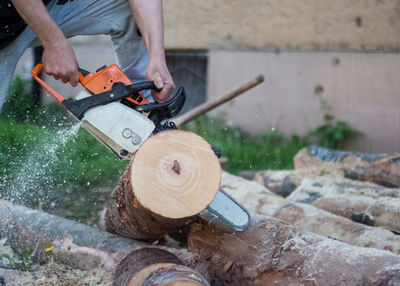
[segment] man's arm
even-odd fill
[[[146,75],[147,79],[155,82],[157,88],[162,89],[160,92],[152,92],[153,98],[158,102],[164,102],[171,98],[171,94],[175,87],[175,85],[166,65],[164,46],[164,30],[162,8],[162,4],[161,0],[129,0],[130,6],[136,23],[140,31],[149,56],[149,64],[146,70]]]
[[[13,3],[18,12],[24,20],[39,38],[44,48],[43,57],[42,62],[43,60],[44,69],[47,74],[52,75],[56,80],[60,79],[65,83],[70,82],[71,86],[76,86],[79,81],[77,60],[73,49],[61,30],[48,13],[42,1],[43,0],[12,0]]]

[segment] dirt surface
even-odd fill
[[[84,286],[99,285],[112,285],[112,273],[103,269],[98,268],[88,271],[84,271],[73,269],[67,265],[53,262],[51,258],[47,264],[40,266],[35,264],[30,271],[23,270],[9,269],[10,265],[7,265],[8,261],[7,259],[0,260],[0,286],[1,284],[1,277],[4,278],[5,284],[7,286],[55,286],[86,285]],[[18,257],[13,252],[4,239],[0,240],[0,256],[5,253],[17,261]]]

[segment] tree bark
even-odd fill
[[[347,177],[354,179],[365,181],[369,181],[387,187],[400,187],[400,153],[390,154],[369,154],[332,150],[316,146],[312,146],[303,149],[295,156],[294,161],[295,169],[299,169],[314,166],[322,166],[327,163],[332,166],[336,166],[344,171]]]
[[[277,220],[265,217],[254,217],[251,225],[245,232],[223,232],[211,227],[207,223],[197,224],[192,224],[189,240],[189,251],[197,252],[203,261],[209,261],[209,274],[215,279],[210,283],[214,285],[258,285],[262,286],[275,285],[364,285],[397,285],[400,281],[400,256],[386,251],[351,246],[341,242],[306,232]]]
[[[197,215],[208,206],[215,196],[220,185],[220,178],[221,168],[218,160],[209,144],[199,136],[191,132],[179,130],[167,130],[159,133],[149,138],[136,153],[135,157],[122,177],[119,187],[113,192],[112,196],[106,203],[106,207],[101,217],[101,228],[110,232],[137,239],[146,240],[154,240],[169,232],[176,231],[192,222]]]

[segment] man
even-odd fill
[[[162,8],[161,0],[38,0],[1,0],[0,5],[0,109],[4,102],[17,62],[28,47],[43,45],[44,49],[42,60],[45,72],[50,75],[74,86],[78,85],[78,63],[74,52],[67,38],[79,35],[89,35],[106,34],[110,36],[117,59],[119,65],[129,78],[137,80],[146,80],[154,81],[160,92],[152,92],[153,99],[159,102],[165,102],[170,98],[175,85],[167,68],[165,59]]]

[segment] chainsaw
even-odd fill
[[[178,129],[174,123],[166,121],[175,116],[182,110],[186,97],[185,89],[181,86],[172,98],[164,103],[150,103],[141,92],[147,90],[158,90],[153,81],[146,81],[133,83],[117,65],[104,66],[98,69],[93,73],[80,68],[78,70],[80,84],[85,88],[76,97],[66,99],[43,81],[38,75],[43,69],[43,64],[38,64],[32,70],[32,77],[59,102],[63,105],[74,118],[81,123],[86,130],[115,154],[118,158],[128,160],[132,159],[135,153],[150,136],[168,129]],[[239,204],[220,187],[215,198],[208,206],[207,210],[230,225],[237,230],[244,230],[250,221],[250,216],[246,209]],[[219,157],[221,152],[213,147],[214,153]]]

